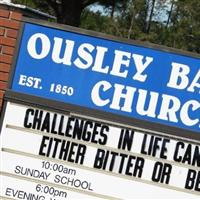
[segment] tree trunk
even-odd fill
[[[174,1],[173,3],[172,1],[170,9],[168,16],[168,18],[166,23],[166,27],[167,29],[170,22],[171,17],[174,5]]]
[[[131,21],[130,26],[128,32],[128,34],[127,38],[130,39],[133,27],[134,23],[135,17],[134,5],[132,5],[131,12],[132,10],[131,14],[132,16],[131,17]]]
[[[60,23],[78,27],[80,24],[80,20],[82,9],[83,11],[82,1],[78,0],[62,0],[62,3],[57,7],[56,12],[57,22]]]
[[[113,19],[115,10],[116,3],[115,5],[115,0],[112,1],[111,10],[111,14],[110,15],[111,19]]]
[[[150,13],[150,15],[147,27],[146,33],[149,34],[151,26],[153,16],[155,4],[156,0],[152,0],[152,5]]]

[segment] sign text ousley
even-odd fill
[[[13,90],[19,92],[64,102],[134,118],[137,119],[150,121],[195,131],[199,133],[200,128],[200,59],[162,51],[153,49],[95,37],[56,29],[28,23],[25,23],[23,34],[12,85]]]

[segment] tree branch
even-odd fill
[[[98,2],[98,0],[83,0],[82,7],[83,9],[90,5],[91,5]]]
[[[59,12],[58,9],[58,3],[56,3],[56,0],[46,0],[51,7],[55,10],[56,14]]]

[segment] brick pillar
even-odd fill
[[[16,44],[16,40],[20,26],[20,21],[23,15],[19,12],[14,11],[6,9],[1,9],[0,7],[0,111],[2,106],[3,96],[8,84],[8,79],[11,66],[14,55],[14,52]]]

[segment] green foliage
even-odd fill
[[[36,6],[34,2],[35,1],[29,0],[12,0],[12,3],[24,5],[26,5],[30,7],[36,8]]]
[[[95,12],[97,13],[92,12],[87,9],[85,9],[82,14],[81,21],[81,23],[80,27],[85,29],[94,30],[100,32],[104,32],[110,34],[112,34],[112,28],[109,26],[110,18],[106,16],[102,16],[100,12]]]
[[[32,8],[37,9],[43,12],[47,13],[51,15],[55,15],[55,13],[51,7],[48,3],[48,1],[44,0],[12,0],[12,3],[18,4],[25,5]]]
[[[26,4],[32,7],[56,16],[59,23],[63,23],[81,27],[87,29],[122,37],[150,42],[200,53],[200,0],[67,0],[63,1],[55,0],[15,0],[12,2]],[[87,7],[90,5],[95,5],[102,5],[105,12],[95,12]]]
[[[170,43],[166,44],[174,47],[183,49],[200,53],[200,1],[198,0],[180,0],[175,3],[176,8],[173,13],[172,17],[171,26],[167,29],[172,33],[168,36],[172,38]]]

